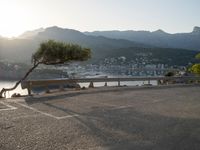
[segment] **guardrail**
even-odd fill
[[[184,76],[186,77],[138,77],[120,78],[106,78],[108,77],[100,78],[89,78],[71,79],[59,79],[45,80],[47,79],[41,80],[33,80],[23,81],[21,85],[22,87],[22,89],[26,89],[28,90],[28,94],[31,95],[31,92],[32,88],[39,87],[46,87],[48,90],[48,86],[57,85],[59,85],[61,89],[64,85],[78,83],[90,83],[89,86],[91,88],[95,87],[94,86],[93,82],[105,82],[105,86],[107,86],[107,83],[110,82],[117,82],[118,84],[118,86],[120,86],[120,82],[127,81],[148,81],[148,84],[150,84],[150,81],[157,81],[157,84],[160,85],[164,84],[183,83],[191,83],[198,82],[200,81],[200,77],[188,76]]]

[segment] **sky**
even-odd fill
[[[0,35],[7,37],[14,37],[19,35],[28,30],[32,30],[43,27],[57,26],[65,28],[75,29],[80,31],[111,30],[143,30],[154,31],[158,29],[162,29],[168,33],[191,32],[194,26],[200,26],[200,0],[0,0]]]

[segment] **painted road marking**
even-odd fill
[[[113,110],[117,110],[124,109],[132,107],[131,105],[121,105],[123,106],[119,106],[112,109]]]
[[[77,117],[81,115],[75,114],[74,115],[70,115],[59,117],[56,118],[59,119],[59,120],[68,118]]]
[[[59,116],[55,116],[51,114],[38,110],[37,109],[24,104],[18,102],[14,102],[18,104],[18,105],[22,105],[20,106],[27,108],[31,110],[39,113],[46,116],[59,120],[63,119],[76,117],[80,115],[77,114],[69,115],[58,117]]]
[[[5,111],[12,110],[16,110],[17,108],[8,104],[4,102],[0,102],[1,104],[9,108],[0,109],[0,111]]]

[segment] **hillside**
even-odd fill
[[[197,52],[195,51],[178,48],[161,48],[147,44],[151,44],[153,43],[144,44],[140,44],[143,42],[136,42],[125,39],[115,39],[118,37],[122,37],[129,34],[131,36],[127,39],[131,39],[132,31],[119,32],[114,30],[113,35],[109,32],[104,32],[112,35],[112,36],[118,35],[114,39],[102,36],[88,35],[85,34],[76,30],[69,29],[65,29],[54,26],[55,27],[50,27],[45,29],[41,28],[33,31],[26,32],[16,39],[12,39],[0,38],[0,59],[6,60],[12,62],[26,62],[30,63],[31,57],[32,55],[38,47],[41,42],[49,39],[53,39],[59,41],[79,44],[85,47],[88,47],[92,49],[92,59],[87,63],[98,63],[104,61],[105,58],[115,58],[123,56],[127,57],[127,63],[135,60],[143,55],[147,60],[148,58],[147,62],[156,63],[160,63],[174,65],[186,65],[190,62],[194,62],[194,57]],[[150,34],[156,35],[165,36],[172,36],[160,30]],[[138,34],[133,36],[134,37],[142,38],[141,34],[144,35],[149,32],[143,31],[138,32]],[[193,32],[195,32],[198,37],[200,31],[196,27]],[[162,43],[162,37],[161,40],[157,43]],[[147,35],[146,38],[150,38]]]
[[[158,30],[153,32],[145,31],[134,31],[130,30],[126,31],[101,31],[89,32],[85,32],[86,35],[98,36],[102,36],[110,38],[119,39],[124,39],[132,41],[139,42],[146,44],[153,45],[158,47],[171,48],[177,48],[188,49],[199,50],[200,52],[200,27],[194,27],[193,31],[189,33],[181,33],[171,34],[167,33],[162,30]]]
[[[113,58],[118,58],[123,57],[125,58],[125,63],[127,64],[131,63],[136,64],[143,64],[141,63],[150,64],[167,64],[171,66],[186,66],[189,64],[187,63],[192,63],[196,62],[195,57],[195,55],[199,52],[195,51],[190,51],[183,49],[162,48],[147,48],[135,47],[131,47],[129,48],[125,48],[113,50],[109,51],[102,56],[97,59],[98,61],[102,61],[106,59],[113,63]],[[118,59],[115,59],[115,64],[119,64],[121,63],[121,59],[117,60]]]
[[[18,62],[30,61],[32,54],[37,48],[42,41],[45,41],[49,39],[71,43],[75,43],[83,46],[91,48],[93,51],[93,57],[94,59],[104,51],[112,49],[124,48],[133,47],[147,47],[146,45],[139,43],[126,40],[115,39],[111,39],[104,37],[88,36],[78,31],[70,29],[64,29],[56,27],[49,27],[51,28],[47,28],[43,31],[36,33],[34,30],[33,33],[28,32],[28,34],[23,34],[24,35],[19,37],[21,38],[13,39],[0,39],[0,53],[2,57],[3,58],[12,61],[20,61]],[[28,37],[24,36],[28,35]]]

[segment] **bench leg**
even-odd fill
[[[45,92],[47,93],[50,93],[50,91],[47,85],[46,90]]]
[[[93,82],[90,82],[89,87],[90,88],[94,88],[94,86]]]
[[[28,90],[28,94],[30,97],[31,93],[31,88],[26,89]]]
[[[120,88],[121,84],[120,86],[120,81],[118,81],[118,85]]]

